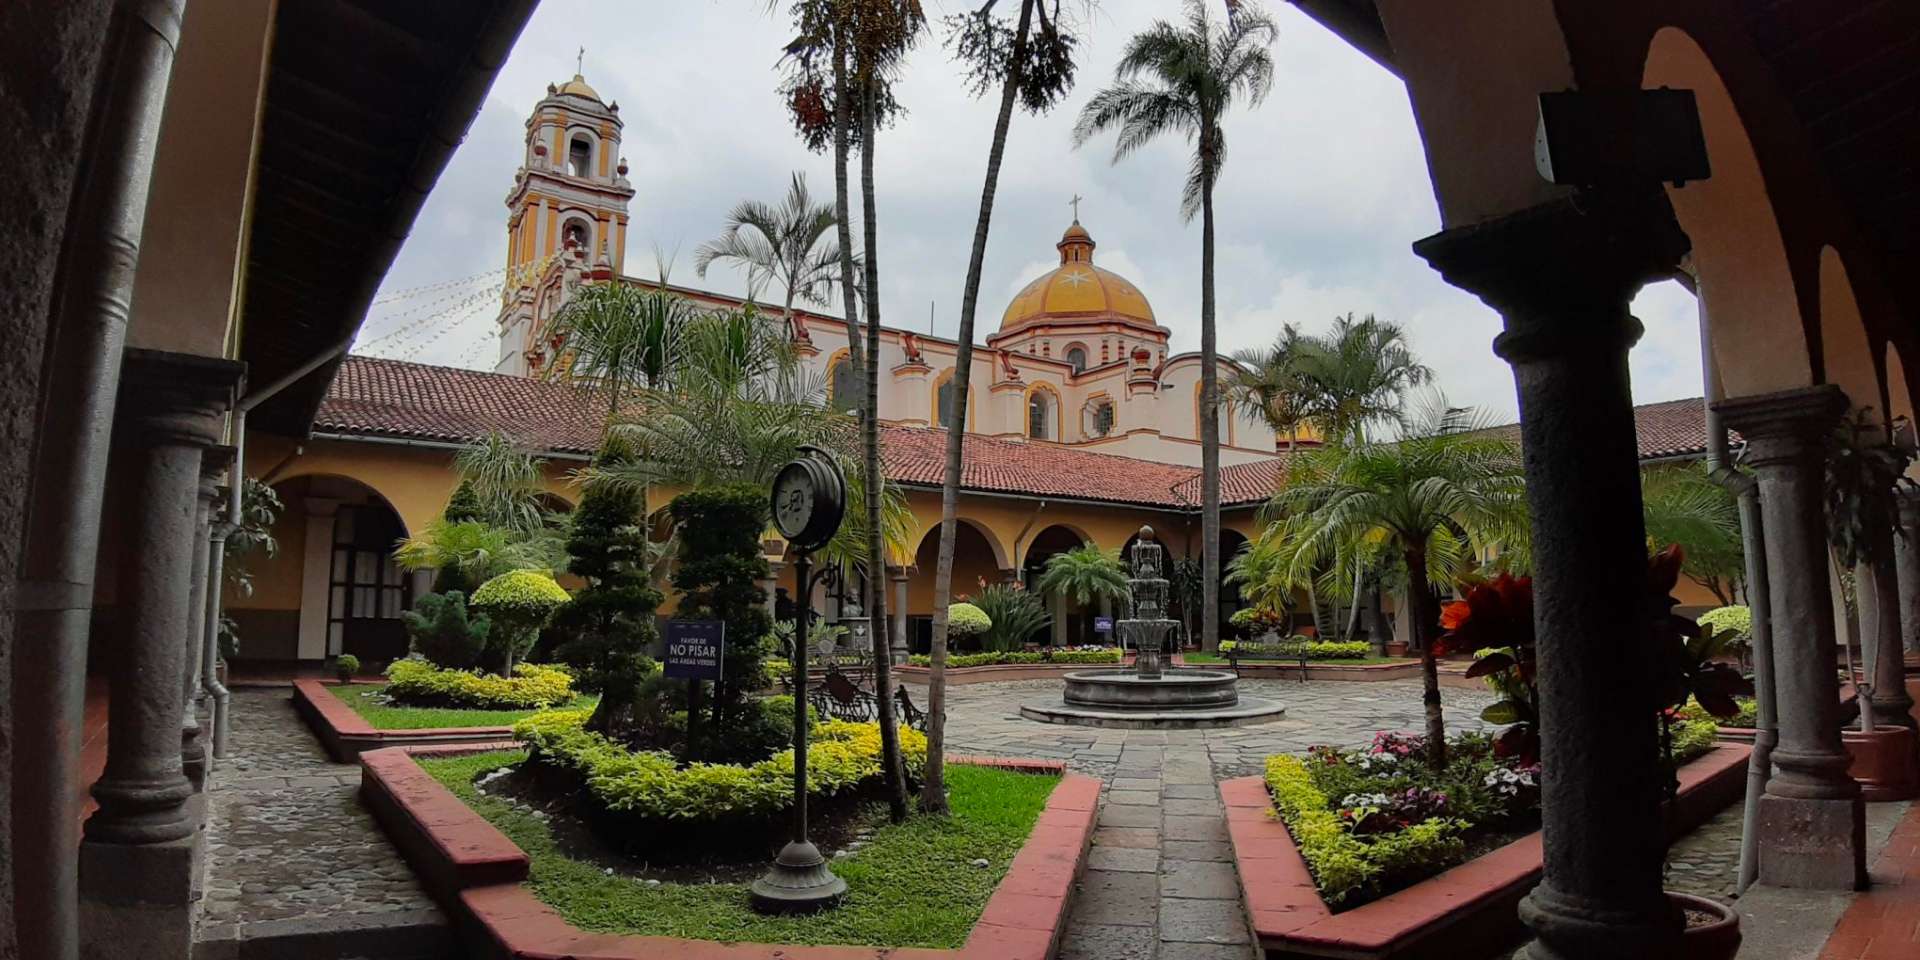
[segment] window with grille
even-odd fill
[[[1083,373],[1088,363],[1087,351],[1083,347],[1076,346],[1069,349],[1065,356],[1066,361],[1070,364],[1075,374]]]
[[[844,359],[835,363],[831,370],[829,391],[831,408],[841,412],[853,412],[859,407],[860,385],[849,360]]]
[[[1089,437],[1100,438],[1110,435],[1115,427],[1115,409],[1111,400],[1101,399],[1090,403],[1085,411],[1084,430]]]
[[[936,393],[936,409],[935,414],[938,426],[943,427],[950,427],[951,420],[949,415],[953,405],[956,391],[953,379],[949,378],[940,383]]]
[[[1051,419],[1051,401],[1045,392],[1035,392],[1029,401],[1029,419],[1028,436],[1037,439],[1051,439],[1050,423]]]

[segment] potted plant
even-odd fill
[[[342,654],[335,660],[335,669],[339,682],[343,684],[351,683],[354,677],[359,673],[361,666],[359,659],[354,654]]]

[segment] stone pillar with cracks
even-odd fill
[[[1647,558],[1627,354],[1643,330],[1629,312],[1631,297],[1650,279],[1671,275],[1689,245],[1663,195],[1656,190],[1582,197],[1540,205],[1493,221],[1444,231],[1414,246],[1449,282],[1478,296],[1501,313],[1505,327],[1494,350],[1511,364],[1517,385],[1528,505],[1532,519],[1535,611],[1543,752],[1543,880],[1520,905],[1520,915],[1536,936],[1526,955],[1534,960],[1587,960],[1670,956],[1678,945],[1683,919],[1661,888],[1664,843],[1657,718],[1650,674],[1652,632],[1631,618],[1635,598],[1646,596]]]
[[[894,666],[906,665],[909,660],[908,625],[907,603],[910,567],[889,564],[887,568],[888,580],[893,586],[895,593],[893,601],[893,634],[891,638],[890,659]]]
[[[1920,731],[1911,711],[1914,704],[1905,684],[1905,654],[1901,622],[1901,601],[1895,552],[1899,536],[1891,529],[1871,530],[1873,559],[1861,566],[1870,576],[1859,585],[1862,615],[1862,637],[1871,639],[1873,655],[1869,670],[1872,710],[1876,725],[1899,725]]]
[[[115,433],[117,458],[126,458],[127,490],[114,500],[125,512],[125,536],[117,546],[124,588],[125,618],[114,641],[110,680],[111,704],[105,772],[92,788],[100,807],[85,823],[80,856],[82,954],[104,960],[135,956],[165,960],[188,957],[191,937],[190,909],[200,813],[182,764],[180,735],[183,674],[198,536],[203,453],[217,441],[221,414],[244,367],[221,359],[130,349],[125,352]]]
[[[1828,549],[1822,499],[1824,490],[1823,454],[1826,438],[1848,405],[1840,388],[1826,384],[1768,394],[1726,399],[1715,405],[1728,425],[1748,442],[1747,460],[1759,477],[1775,656],[1779,742],[1771,758],[1777,770],[1759,803],[1759,882],[1766,885],[1839,889],[1865,886],[1864,815],[1859,785],[1848,775],[1849,757],[1841,742],[1834,624],[1828,576]]]

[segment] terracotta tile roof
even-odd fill
[[[1634,408],[1640,458],[1644,461],[1651,460],[1703,456],[1706,450],[1707,438],[1703,398],[1696,397],[1641,405]],[[1491,428],[1490,432],[1519,441],[1518,423]]]
[[[553,454],[584,456],[596,449],[604,420],[599,402],[563,385],[514,376],[358,356],[345,359],[314,420],[315,432],[458,443],[472,442],[496,430],[521,443]],[[1196,468],[1055,445],[968,435],[963,452],[963,490],[1089,500],[1164,509],[1190,510],[1200,502],[1199,474]],[[1697,455],[1705,448],[1704,414],[1699,398],[1636,407],[1642,459]],[[925,428],[886,427],[883,454],[889,479],[908,485],[937,487],[943,479],[945,431]],[[1223,467],[1222,505],[1237,506],[1265,501],[1279,485],[1285,473],[1286,456]],[[1493,429],[1517,436],[1517,424]]]

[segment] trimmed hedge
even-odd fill
[[[1361,641],[1346,642],[1306,640],[1302,637],[1308,660],[1367,659],[1374,654],[1369,642]],[[1239,651],[1245,653],[1276,653],[1288,656],[1295,656],[1300,642],[1278,644],[1228,640],[1220,642],[1219,649],[1220,655],[1224,657],[1230,652]]]
[[[1376,834],[1364,840],[1349,831],[1332,808],[1329,798],[1316,787],[1302,758],[1290,755],[1278,755],[1268,758],[1265,778],[1280,819],[1286,824],[1321,893],[1328,904],[1338,904],[1352,894],[1375,886],[1380,878],[1415,871],[1435,870],[1462,860],[1467,852],[1464,836],[1470,826],[1466,821],[1450,818],[1432,818],[1396,832]]]
[[[1113,664],[1122,662],[1121,652],[1117,647],[1097,651],[1081,650],[988,652],[964,654],[949,654],[946,665],[950,668],[958,668],[1010,664]],[[922,654],[910,656],[909,663],[915,666],[931,666],[931,656]]]
[[[608,811],[649,820],[703,822],[743,818],[769,818],[790,809],[792,798],[793,756],[791,748],[750,766],[696,763],[682,767],[666,752],[633,750],[583,728],[589,711],[547,711],[516,723],[513,735],[531,746],[534,760],[583,777],[593,801]],[[879,725],[829,720],[813,726],[808,756],[809,794],[823,799],[879,783],[882,777]],[[926,739],[921,733],[904,727],[898,732],[909,778],[917,778],[925,767]]]
[[[484,709],[541,709],[569,702],[575,698],[570,672],[560,667],[530,664],[517,665],[514,678],[439,668],[424,659],[408,658],[393,662],[385,673],[389,681],[386,693],[401,705],[432,707],[462,707]]]
[[[968,602],[951,603],[948,609],[948,628],[950,636],[961,637],[975,636],[984,633],[993,626],[989,616],[977,606]]]

